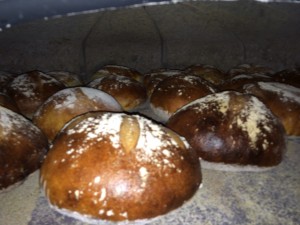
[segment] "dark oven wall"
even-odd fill
[[[197,63],[211,64],[225,70],[240,63],[251,63],[260,64],[272,67],[275,71],[300,65],[300,46],[299,42],[300,32],[300,5],[296,3],[272,2],[266,3],[251,1],[184,1],[176,4],[162,4],[101,10],[85,13],[35,19],[17,24],[7,24],[0,34],[0,70],[20,73],[35,69],[44,71],[63,70],[74,72],[86,77],[105,64],[116,64],[131,67],[143,72],[163,67],[168,68],[182,68]]]

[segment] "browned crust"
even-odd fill
[[[165,149],[170,154],[168,158],[162,153],[163,149],[154,150],[158,156],[149,160],[146,155],[139,155],[143,150],[136,146],[134,138],[128,141],[132,143],[114,146],[109,136],[98,133],[97,137],[98,141],[91,139],[88,133],[72,132],[77,129],[82,129],[82,123],[92,117],[99,120],[99,125],[104,123],[102,115],[109,117],[113,114],[103,113],[94,113],[78,117],[66,127],[56,140],[41,169],[41,182],[44,186],[44,190],[52,205],[61,209],[65,209],[87,215],[93,218],[117,221],[142,219],[155,217],[166,213],[180,206],[196,192],[201,182],[201,175],[198,157],[193,150],[180,147],[182,144],[177,145],[173,144]],[[140,132],[141,136],[146,126],[151,130],[151,121],[138,126],[134,125],[140,118],[123,114],[122,118],[127,119],[127,129],[132,122],[131,133]],[[169,143],[173,136],[168,134],[168,129],[162,128],[162,142]],[[66,153],[73,147],[75,153]],[[126,138],[120,138],[121,142],[126,142]],[[147,158],[142,160],[138,157]],[[125,135],[121,133],[115,135]],[[79,154],[80,150],[84,152]]]
[[[1,113],[0,116],[0,183],[0,190],[21,181],[37,169],[38,169],[43,161],[48,149],[48,143],[46,138],[39,129],[21,115],[0,106]]]
[[[185,107],[174,114],[168,121],[167,126],[186,138],[191,145],[198,151],[199,157],[207,161],[231,164],[249,165],[262,166],[266,167],[276,165],[280,163],[285,149],[285,132],[279,120],[261,103],[263,112],[266,116],[264,121],[256,121],[252,124],[255,114],[249,115],[242,115],[241,111],[248,108],[245,108],[252,96],[235,92],[223,92],[224,97],[227,95],[229,99],[228,105],[224,108],[220,107],[218,103],[211,98]],[[255,143],[251,139],[252,134],[255,138]],[[210,95],[212,98],[214,95]],[[220,95],[221,93],[215,94]]]
[[[15,101],[22,114],[29,118],[32,118],[32,116],[41,104],[49,97],[58,91],[66,87],[61,83],[53,78],[39,71],[32,71],[27,73],[17,76],[10,84],[8,88],[8,93],[11,98]]]

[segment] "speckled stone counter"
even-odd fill
[[[214,225],[227,224],[252,224],[275,225],[279,224],[286,225],[300,224],[300,168],[299,164],[300,160],[300,139],[293,138],[289,138],[288,143],[288,150],[282,163],[277,167],[271,170],[263,172],[230,172],[210,170],[203,169],[203,186],[191,200],[178,209],[154,220],[142,223],[149,225],[187,225],[210,224]],[[32,175],[21,185],[5,193],[0,194],[0,224],[15,225],[29,224],[30,225],[83,225],[84,223],[62,215],[56,212],[49,207],[47,201],[39,189],[38,182],[38,171]]]

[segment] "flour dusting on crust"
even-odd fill
[[[286,102],[290,101],[291,102],[298,102],[296,103],[300,104],[300,89],[293,86],[281,83],[273,82],[258,82],[259,87],[263,90],[269,91],[277,94],[281,100],[281,101]]]
[[[138,115],[130,115],[138,120],[140,132],[137,144],[135,148],[136,154],[136,159],[141,162],[152,163],[159,167],[163,166],[176,167],[168,160],[174,155],[170,149],[175,147],[179,148],[178,144],[166,131],[161,125],[154,123],[150,120]],[[74,154],[81,154],[86,151],[88,145],[84,144],[89,142],[90,140],[103,141],[104,137],[108,137],[113,147],[117,149],[121,148],[120,137],[120,129],[122,122],[128,115],[120,113],[105,113],[98,117],[90,117],[80,122],[73,128],[65,130],[69,136],[76,133],[84,133],[86,137],[84,141],[79,148],[72,147],[72,142],[68,144],[70,148],[66,153],[69,155]],[[190,147],[182,137],[181,141],[184,143],[186,148]]]

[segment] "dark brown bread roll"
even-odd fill
[[[48,149],[48,143],[46,138],[41,131],[28,120],[21,115],[1,106],[0,107],[0,191],[5,189],[10,186],[24,180],[29,175],[39,168],[44,159]]]
[[[90,81],[94,80],[103,76],[110,75],[114,75],[125,76],[135,80],[139,82],[142,82],[143,80],[143,75],[135,69],[124,66],[116,65],[106,65],[93,74],[90,80]]]
[[[221,85],[226,79],[227,75],[227,74],[214,66],[210,65],[202,64],[196,64],[191,66],[190,66],[185,69],[185,72],[189,74],[197,75],[206,80],[217,86]]]
[[[253,74],[257,73],[259,74],[270,75],[274,74],[274,71],[270,68],[266,66],[256,64],[246,63],[244,64],[240,64],[232,68],[227,72],[229,76],[233,77],[234,76],[242,74]]]
[[[182,75],[177,75],[166,78],[157,85],[152,94],[150,98],[150,106],[154,114],[163,122],[167,121],[170,116],[178,109],[190,102],[196,99],[207,95],[215,92],[216,90],[211,84],[200,77],[193,75],[188,75],[184,74]]]
[[[74,87],[65,89],[58,92],[53,95],[44,102],[33,116],[32,120],[35,125],[40,128],[47,137],[50,143],[52,142],[56,135],[65,124],[73,118],[78,115],[92,111],[101,111],[118,112],[122,111],[122,107],[113,97],[106,93],[96,89],[85,87]]]
[[[74,87],[83,85],[83,83],[77,74],[66,71],[50,71],[52,72],[47,72],[47,74],[53,77],[57,80],[61,82],[61,83],[65,85],[65,87]]]
[[[186,138],[193,148],[197,150],[199,156],[205,161],[216,163],[213,166],[224,165],[241,165],[240,169],[253,169],[243,166],[255,166],[259,168],[277,166],[282,160],[283,154],[285,150],[285,133],[282,124],[262,102],[255,97],[250,95],[231,91],[226,91],[206,96],[196,100],[178,110],[167,122],[167,126]],[[202,165],[206,167],[207,163]]]
[[[17,113],[20,113],[20,111],[16,103],[7,95],[3,93],[0,93],[0,106],[7,108]]]
[[[249,84],[254,83],[260,81],[273,81],[273,78],[269,76],[263,74],[259,74],[255,73],[257,74],[243,74],[237,75],[229,79],[225,80],[223,84],[219,86],[219,89],[223,91],[236,91],[243,92],[243,87],[245,84]]]
[[[6,90],[8,83],[9,85],[9,81],[10,83],[14,77],[14,75],[4,71],[0,71],[0,92],[5,93],[6,93]]]
[[[131,78],[125,76],[113,75],[107,75],[100,78],[94,80],[87,85],[93,88],[98,89],[107,93],[114,97],[120,104],[125,111],[130,111],[134,109],[142,104],[147,100],[147,96],[145,87],[139,82]]]
[[[166,213],[180,206],[187,200],[192,197],[199,187],[201,180],[201,174],[199,160],[195,151],[188,145],[186,141],[172,131],[147,119],[140,116],[120,113],[112,113],[98,112],[85,114],[74,119],[65,126],[54,142],[41,169],[40,181],[51,206],[59,212],[86,221],[108,220],[113,221],[129,221],[152,218]]]
[[[33,115],[41,104],[49,97],[58,91],[66,87],[61,83],[52,77],[42,72],[38,71],[32,71],[27,73],[20,75],[14,78],[8,87],[8,93],[11,98],[15,101],[22,114],[28,118],[31,119]]]
[[[284,126],[285,130],[288,135],[295,136],[300,136],[300,89],[293,86],[281,83],[275,82],[258,82],[254,84],[244,85],[244,91],[257,97],[280,119]]]
[[[280,71],[276,73],[272,76],[275,82],[283,83],[294,86],[295,87],[300,88],[300,68],[295,68],[293,69],[287,69]]]
[[[183,74],[183,71],[179,70],[164,69],[160,69],[160,70],[153,71],[148,73],[144,75],[144,83],[143,81],[145,88],[146,88],[149,99],[153,91],[159,82],[168,77],[171,76]]]

